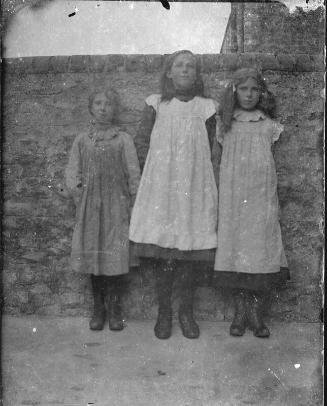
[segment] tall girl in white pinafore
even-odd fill
[[[194,261],[213,261],[217,238],[216,230],[217,218],[217,191],[211,159],[211,151],[215,137],[215,115],[217,108],[215,101],[203,96],[203,84],[198,63],[194,55],[189,51],[179,51],[169,57],[166,62],[161,82],[161,93],[149,96],[146,100],[146,105],[140,127],[135,141],[141,168],[144,166],[141,180],[132,214],[130,228],[130,239],[136,243],[138,257],[154,258],[157,264],[155,269],[159,307],[155,333],[158,338],[167,338],[171,335],[172,321],[171,299],[174,270],[182,280],[180,298],[179,319],[183,334],[188,338],[198,338],[199,329],[193,318],[193,296],[195,288],[195,280]]]
[[[277,190],[277,176],[272,151],[273,145],[278,139],[283,129],[282,125],[271,119],[275,114],[275,98],[268,90],[265,82],[256,69],[244,68],[235,72],[233,79],[233,87],[227,89],[222,105],[224,112],[222,119],[224,131],[217,136],[223,150],[220,164],[218,241],[215,264],[215,280],[217,285],[232,288],[234,293],[235,311],[234,319],[230,328],[230,334],[234,336],[242,336],[247,326],[251,328],[257,337],[268,337],[270,333],[263,321],[263,300],[272,290],[282,287],[289,277],[286,258],[283,247],[278,213],[279,209]]]

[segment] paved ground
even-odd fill
[[[173,335],[169,340],[163,341],[156,339],[153,334],[153,321],[129,321],[123,332],[110,332],[107,327],[101,332],[91,332],[88,328],[88,320],[84,318],[50,318],[22,317],[18,318],[6,316],[3,320],[2,364],[5,406],[37,405],[46,406],[207,406],[242,406],[247,405],[280,406],[301,406],[322,405],[321,353],[322,347],[322,337],[319,324],[284,323],[271,325],[271,339],[257,339],[249,332],[242,338],[229,337],[229,323],[200,322],[201,336],[199,340],[188,340],[183,337],[176,321],[174,325]]]

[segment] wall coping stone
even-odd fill
[[[49,56],[14,58],[6,58],[2,60],[4,71],[9,74],[34,74],[57,73],[102,73],[119,71],[122,72],[143,72],[148,73],[161,71],[165,59],[164,55],[83,55],[61,56]],[[196,55],[200,61],[203,73],[210,73],[218,71],[232,71],[240,67],[249,66],[256,66],[263,71],[271,70],[274,71],[297,72],[319,72],[325,70],[324,57],[322,54],[279,54],[247,53],[239,54],[234,53],[230,54],[210,54]]]

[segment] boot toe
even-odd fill
[[[268,338],[270,336],[270,332],[268,328],[269,327],[263,326],[258,329],[254,330],[253,334],[254,334],[255,337],[262,338]]]
[[[102,316],[101,316],[96,315],[92,317],[89,323],[89,326],[91,330],[96,331],[103,330],[105,321],[105,319],[104,315]]]
[[[184,314],[180,314],[179,317],[180,326],[184,337],[191,339],[195,339],[199,337],[200,335],[200,331],[199,327],[195,321],[194,320],[192,316]]]
[[[170,338],[172,329],[172,324],[171,319],[159,318],[154,328],[154,332],[156,337],[159,339],[166,339]]]
[[[230,327],[230,335],[233,336],[243,336],[245,332],[245,328],[244,326],[232,325]]]
[[[123,330],[124,326],[123,320],[119,319],[109,319],[109,329],[112,331],[119,331]]]

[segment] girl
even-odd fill
[[[172,326],[171,294],[175,268],[181,276],[181,290],[179,312],[179,321],[184,336],[188,338],[198,338],[200,329],[193,319],[193,296],[195,288],[195,273],[193,264],[195,260],[213,261],[215,248],[217,243],[216,227],[217,217],[217,190],[211,160],[211,150],[215,137],[215,115],[217,106],[214,101],[203,96],[203,84],[200,74],[200,69],[195,57],[190,51],[183,50],[175,53],[166,60],[161,80],[161,94],[155,94],[148,97],[139,130],[135,139],[139,159],[143,173],[132,214],[130,229],[130,239],[137,243],[136,249],[139,257],[156,259],[155,273],[159,306],[157,323],[154,330],[158,339],[170,338]]]
[[[224,131],[218,135],[218,141],[222,144],[223,149],[220,167],[218,243],[215,262],[216,280],[220,286],[233,288],[235,307],[235,316],[230,328],[230,335],[242,337],[248,325],[257,337],[268,337],[270,333],[262,318],[263,297],[273,289],[282,285],[288,277],[287,264],[282,242],[278,214],[277,179],[274,161],[271,150],[273,143],[277,141],[283,129],[282,125],[272,120],[275,114],[275,99],[268,89],[262,77],[255,69],[244,68],[235,72],[233,79],[233,87],[228,88],[224,96],[222,122]]]
[[[136,194],[140,176],[139,166],[133,141],[131,137],[113,125],[118,107],[118,95],[114,89],[95,91],[89,96],[89,110],[93,118],[89,129],[84,133],[78,135],[73,144],[66,172],[66,184],[74,199],[77,210],[77,220],[73,235],[71,259],[73,270],[91,274],[91,278],[94,301],[94,312],[90,322],[90,330],[102,330],[105,322],[105,311],[104,300],[110,285],[111,289],[109,304],[109,329],[114,330],[123,330],[120,299],[124,286],[124,276],[129,270],[129,247],[128,234],[130,210]]]

